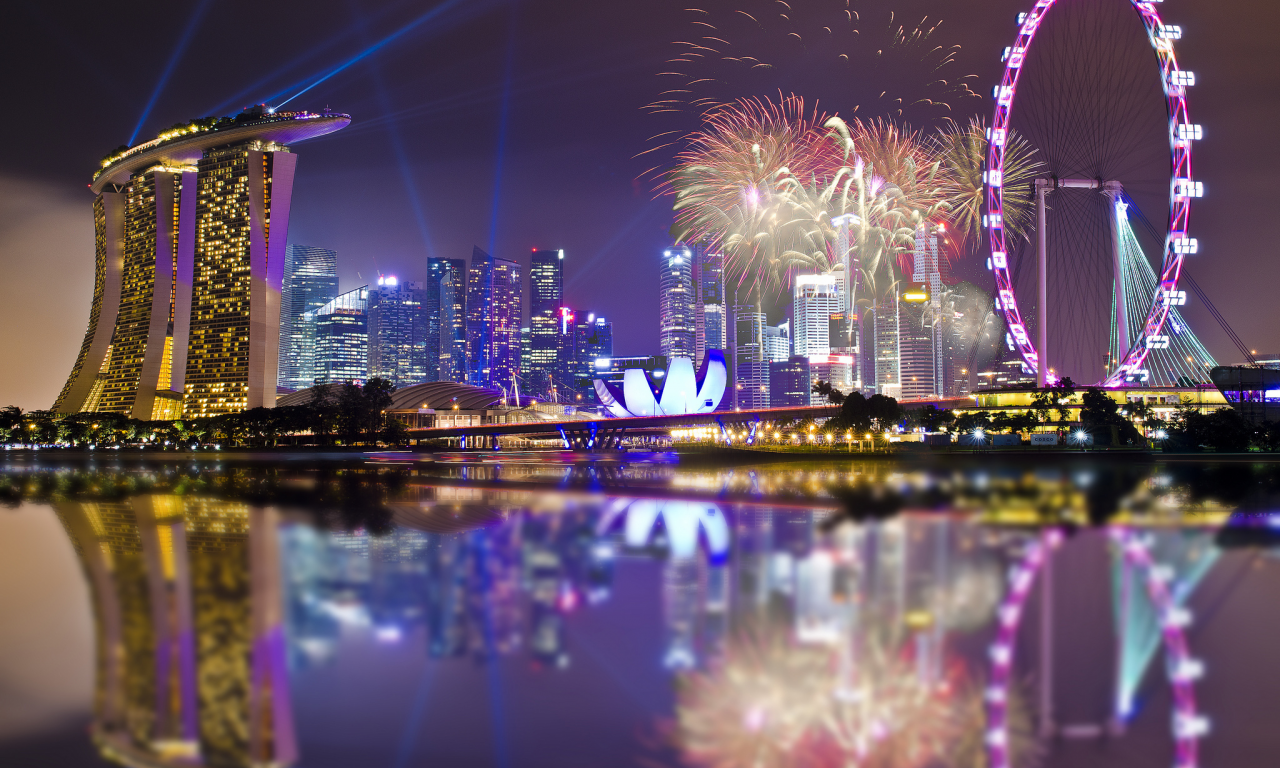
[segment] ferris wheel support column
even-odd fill
[[[1037,250],[1038,282],[1037,325],[1037,339],[1039,355],[1037,359],[1037,385],[1041,390],[1048,386],[1047,374],[1048,368],[1047,341],[1047,244],[1046,221],[1046,195],[1055,183],[1050,179],[1035,179],[1035,187],[1038,246]]]
[[[1121,199],[1123,188],[1119,181],[1105,181],[1102,188],[1112,204],[1110,213],[1113,259],[1115,310],[1115,320],[1117,331],[1117,345],[1118,353],[1122,359],[1129,349],[1128,316],[1123,271],[1123,262],[1120,215],[1124,204]]]

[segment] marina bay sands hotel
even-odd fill
[[[275,404],[278,361],[280,302],[292,190],[297,158],[288,148],[297,142],[336,131],[351,123],[348,114],[275,111],[260,105],[232,117],[203,119],[167,131],[155,139],[107,156],[93,179],[95,235],[95,285],[88,327],[73,369],[54,406],[56,413],[113,412],[144,420],[203,417]]]

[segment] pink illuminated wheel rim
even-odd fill
[[[1180,28],[1164,25],[1154,3],[1129,0],[1142,21],[1159,62],[1167,107],[1171,151],[1170,212],[1156,290],[1144,323],[1116,368],[1108,373],[1103,385],[1110,387],[1145,381],[1148,375],[1144,367],[1149,351],[1168,341],[1163,331],[1170,307],[1168,299],[1176,293],[1184,256],[1196,250],[1195,241],[1187,236],[1191,198],[1200,196],[1201,186],[1192,180],[1191,147],[1200,129],[1189,121],[1186,99],[1187,87],[1194,84],[1194,73],[1179,69],[1172,42],[1180,37]],[[1003,193],[1004,152],[1021,69],[1041,21],[1058,0],[1037,0],[1030,12],[1019,15],[1019,30],[1014,44],[1005,50],[1005,68],[1001,82],[994,90],[995,106],[989,136],[987,161],[984,176],[986,211],[984,218],[991,252],[990,267],[995,275],[995,293],[1011,339],[1031,372],[1039,371],[1040,357],[1022,318],[1012,282],[1003,217],[1004,204]]]
[[[1207,732],[1208,722],[1198,714],[1193,683],[1200,673],[1200,664],[1191,656],[1183,628],[1190,617],[1176,603],[1169,588],[1170,570],[1154,562],[1144,537],[1123,527],[1110,530],[1110,537],[1127,563],[1144,574],[1147,593],[1160,618],[1162,642],[1172,694],[1173,717],[1172,726],[1175,748],[1174,768],[1198,768],[1198,739]],[[987,726],[984,740],[990,768],[1013,768],[1009,742],[1008,703],[1014,664],[1014,649],[1025,606],[1036,578],[1052,550],[1062,542],[1060,531],[1049,529],[1029,544],[1021,560],[1010,569],[1008,591],[997,612],[997,632],[989,651],[991,670],[986,696]]]

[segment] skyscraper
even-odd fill
[[[842,312],[844,302],[843,275],[833,273],[796,275],[793,293],[793,334],[795,354],[807,356],[821,356],[831,354],[830,326],[831,316]]]
[[[809,405],[811,401],[811,386],[809,358],[802,355],[795,355],[784,361],[774,361],[770,363],[770,407],[800,406]]]
[[[257,106],[235,117],[199,120],[106,158],[89,187],[95,194],[95,288],[88,329],[69,378],[53,407],[60,413],[75,413],[91,403],[95,409],[128,414],[139,419],[197,417],[274,404],[278,379],[281,295],[292,188],[297,158],[284,146],[344,128],[350,116],[301,112],[277,113]]]
[[[945,378],[944,370],[945,346],[943,314],[943,301],[946,289],[943,283],[939,247],[939,233],[944,225],[925,223],[917,227],[913,263],[913,282],[921,284],[928,296],[927,305],[923,310],[921,327],[929,327],[931,340],[933,394],[941,395],[945,387],[943,383]],[[907,382],[904,377],[904,393]]]
[[[466,261],[461,259],[429,258],[428,263],[428,276],[426,284],[427,332],[427,380],[462,381],[466,374]]]
[[[314,326],[315,384],[324,384],[352,382],[362,384],[368,379],[368,318],[369,288],[365,286],[340,295],[320,308],[304,314],[304,321]]]
[[[394,276],[379,277],[376,287],[370,289],[368,298],[369,376],[382,378],[392,382],[397,388],[428,381],[428,348],[429,320],[427,310],[428,292],[422,282],[401,282]]]
[[[530,387],[545,394],[551,390],[551,379],[563,376],[561,361],[562,336],[563,278],[564,250],[533,249],[532,254],[529,280],[530,288],[530,346],[529,369],[524,372],[524,379]]]
[[[522,314],[522,284],[520,267],[517,263],[495,258],[476,247],[473,252],[467,283],[467,347],[468,383],[482,386],[495,387],[514,392],[516,378],[520,372],[520,334]]]
[[[765,355],[766,315],[754,304],[734,306],[733,370],[731,381],[734,407],[741,409],[751,409],[769,407],[769,362]]]
[[[898,341],[900,384],[900,398],[905,399],[922,399],[937,396],[936,344],[929,290],[926,284],[908,284],[901,295],[899,306],[899,337]]]
[[[677,357],[693,358],[696,350],[693,273],[693,254],[690,248],[678,244],[664,250],[661,266],[659,319],[660,323],[660,349],[662,354],[670,359]]]
[[[612,333],[612,324],[602,317],[597,317],[594,313],[590,313],[578,320],[575,327],[573,365],[571,374],[574,387],[582,397],[583,402],[596,402],[596,397],[593,381],[597,368],[597,360],[612,360],[614,352]]]
[[[695,365],[700,364],[709,349],[727,350],[727,320],[724,279],[724,258],[722,253],[711,252],[703,243],[694,247],[695,261],[695,272],[694,277],[696,289],[695,306],[696,335],[695,340]]]
[[[788,360],[792,353],[791,321],[784,321],[777,326],[765,326],[764,331],[764,359],[769,362],[782,362]]]
[[[303,315],[324,305],[338,295],[338,279],[336,273],[336,251],[299,244],[289,244],[286,249],[281,304],[279,371],[278,382],[280,386],[296,390],[310,387],[314,382],[314,348],[308,341],[314,342],[314,334],[309,334],[303,320]]]
[[[875,311],[871,318],[873,330],[874,346],[871,351],[873,376],[870,380],[876,393],[895,398],[901,395],[899,372],[899,307],[898,286],[894,285],[876,302]],[[864,385],[869,381],[864,376]]]

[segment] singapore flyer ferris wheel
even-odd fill
[[[1153,267],[1142,253],[1141,234],[1130,228],[1130,215],[1144,218],[1125,186],[1133,182],[1119,163],[1104,161],[1104,149],[1133,124],[1152,117],[1151,109],[1134,108],[1136,116],[1128,120],[1106,104],[1095,109],[1103,115],[1092,125],[1079,117],[1084,107],[1049,88],[1040,89],[1066,111],[1052,130],[1041,131],[1041,152],[1056,160],[1062,141],[1080,145],[1089,162],[1057,162],[1033,183],[1036,290],[1023,284],[1023,302],[1018,301],[1019,263],[1015,264],[1016,239],[1005,226],[1005,149],[1014,130],[1014,113],[1030,87],[1023,73],[1047,61],[1035,51],[1037,36],[1060,15],[1086,12],[1074,7],[1054,10],[1058,0],[1037,0],[1030,11],[1018,15],[1016,39],[1004,52],[1004,75],[993,91],[995,107],[988,135],[984,220],[990,248],[989,268],[994,273],[996,310],[1005,318],[1008,345],[1043,388],[1059,379],[1053,364],[1060,359],[1065,344],[1050,337],[1050,327],[1073,324],[1062,308],[1051,323],[1049,306],[1068,304],[1062,284],[1075,281],[1086,260],[1081,257],[1082,245],[1052,247],[1048,233],[1063,222],[1050,223],[1048,208],[1053,200],[1053,216],[1065,217],[1072,210],[1084,210],[1068,190],[1093,190],[1097,212],[1086,226],[1097,234],[1098,250],[1111,261],[1094,270],[1110,272],[1109,294],[1073,302],[1094,313],[1101,300],[1112,304],[1104,323],[1109,323],[1110,349],[1100,381],[1108,387],[1149,383],[1171,384],[1200,379],[1212,359],[1190,332],[1177,309],[1187,299],[1179,284],[1185,258],[1199,251],[1197,240],[1189,235],[1190,202],[1203,194],[1203,185],[1192,176],[1192,146],[1203,130],[1188,117],[1187,94],[1195,82],[1195,74],[1179,67],[1173,44],[1182,37],[1180,27],[1164,24],[1155,3],[1130,0],[1094,0],[1092,9],[1115,13],[1115,7],[1130,6],[1137,15],[1157,65],[1141,73],[1153,83],[1158,76],[1167,120],[1168,216],[1163,232],[1149,226],[1152,235],[1162,235],[1161,256]],[[1149,53],[1141,59],[1117,59],[1114,68],[1137,69],[1151,63]],[[1133,148],[1114,147],[1116,156],[1135,155]],[[1101,71],[1108,84],[1117,81],[1115,72]],[[1055,269],[1062,278],[1051,288],[1049,276]],[[1074,40],[1099,36],[1076,34]],[[1058,336],[1072,337],[1065,329]]]

